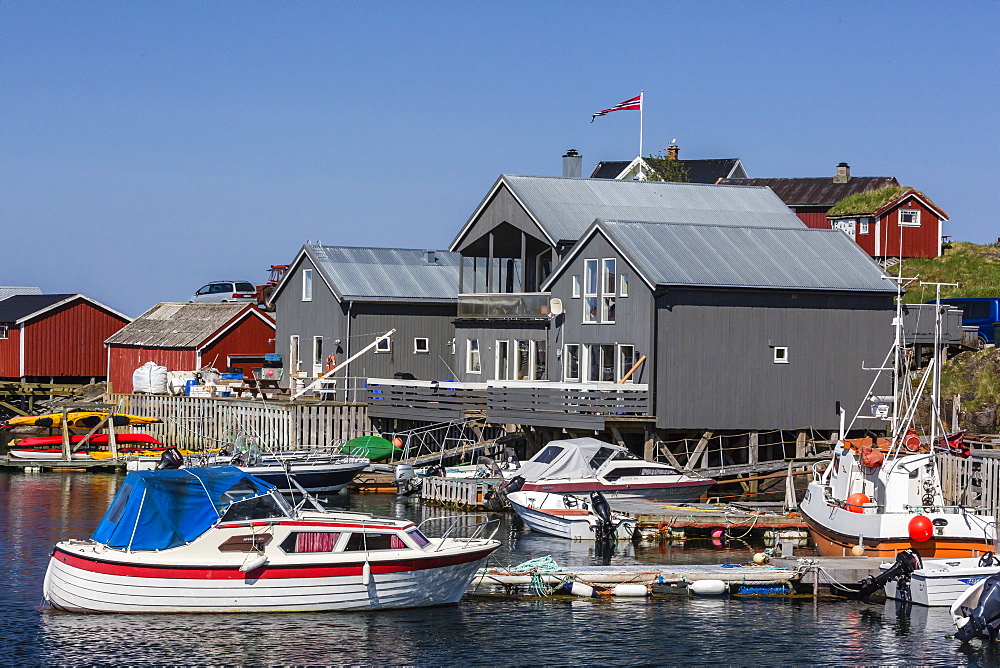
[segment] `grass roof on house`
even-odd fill
[[[919,190],[905,186],[897,186],[893,185],[878,189],[856,193],[841,200],[827,211],[828,216],[874,213],[906,192],[912,192],[936,209],[940,209],[932,200]]]

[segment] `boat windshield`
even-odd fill
[[[269,493],[264,495],[243,499],[232,503],[221,518],[221,522],[254,520],[274,518],[281,518],[289,516],[287,503],[276,493]]]
[[[614,449],[607,447],[601,447],[591,459],[589,464],[592,469],[596,471],[614,454]]]

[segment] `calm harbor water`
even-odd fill
[[[65,472],[27,474],[0,472],[0,533],[6,540],[7,553],[0,591],[0,660],[4,665],[138,664],[319,664],[502,665],[772,664],[885,665],[1000,665],[1000,651],[976,643],[964,646],[945,636],[953,630],[946,610],[917,608],[900,612],[892,602],[883,605],[805,600],[690,599],[683,596],[654,600],[575,600],[527,601],[472,598],[452,608],[347,613],[251,615],[79,615],[41,610],[41,584],[49,553],[57,539],[90,536],[123,478],[112,475]],[[514,533],[496,557],[504,565],[550,554],[562,565],[601,564],[591,546],[528,533]],[[722,563],[748,560],[750,549],[739,545],[726,549],[703,547],[624,548],[612,558],[612,563]],[[335,503],[344,507],[419,519],[440,511],[389,495],[337,496]]]

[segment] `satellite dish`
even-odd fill
[[[561,298],[551,298],[549,303],[550,307],[550,313],[554,316],[558,316],[563,314],[563,304]]]

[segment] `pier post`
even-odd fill
[[[759,461],[759,436],[758,432],[750,432],[748,439],[748,464],[752,467],[751,472],[755,474]],[[749,482],[748,492],[752,495],[756,495],[759,491],[759,483],[756,479]]]

